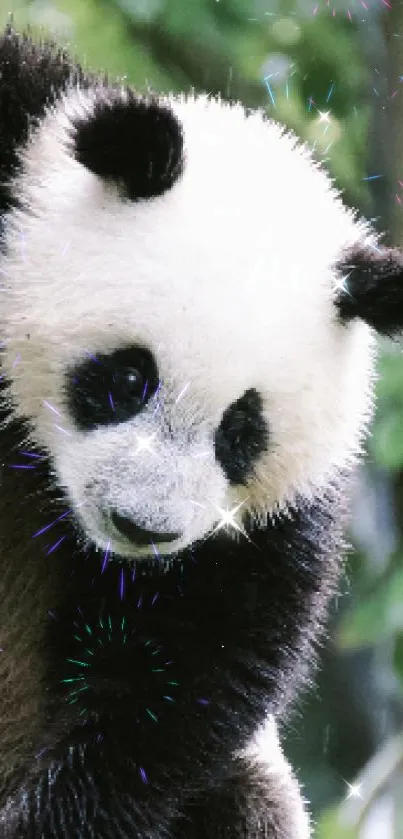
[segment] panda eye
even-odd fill
[[[79,430],[89,431],[99,426],[122,423],[130,419],[142,410],[158,388],[159,382],[157,366],[152,355],[147,349],[137,347],[118,349],[110,354],[101,354],[93,356],[69,369],[67,373],[64,388],[70,414]]]
[[[230,405],[224,412],[219,426],[216,430],[214,438],[215,455],[227,478],[231,484],[246,484],[248,479],[253,473],[254,465],[261,454],[268,449],[269,441],[269,428],[264,416],[262,396],[253,388],[248,390],[237,400]]]
[[[113,387],[116,393],[119,390],[122,396],[124,395],[128,398],[141,399],[145,385],[147,384],[145,381],[141,371],[134,368],[123,368],[112,373]]]

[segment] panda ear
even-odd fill
[[[73,129],[74,154],[78,162],[100,177],[114,181],[120,186],[124,195],[132,201],[159,196],[171,188],[183,171],[184,161],[182,127],[169,106],[161,103],[154,97],[144,98],[136,95],[129,89],[125,91],[101,92],[93,105],[92,114],[85,113],[72,119]]]
[[[340,281],[335,302],[342,321],[347,322],[356,318],[361,319],[377,330],[378,333],[392,337],[403,332],[403,252],[394,248],[377,248],[366,245],[356,245],[339,260],[336,266]]]

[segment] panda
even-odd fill
[[[403,260],[400,251],[384,247],[373,226],[346,207],[329,176],[297,138],[264,114],[206,95],[141,95],[121,83],[86,73],[55,45],[17,32],[10,24],[0,37],[1,372],[0,675],[0,837],[13,839],[309,839],[313,829],[300,784],[282,752],[278,732],[312,673],[328,607],[342,568],[351,489],[373,410],[377,334],[398,336],[403,324]]]

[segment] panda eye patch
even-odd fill
[[[68,370],[64,385],[64,389],[70,414],[79,430],[90,431],[97,427],[125,422],[142,411],[147,403],[157,390],[159,385],[158,369],[153,356],[149,350],[139,347],[130,347],[116,350],[109,354],[99,354],[77,364]]]
[[[263,414],[263,403],[261,395],[256,389],[252,388],[247,391],[224,411],[221,422],[215,433],[214,441],[216,458],[231,484],[246,484],[248,478],[253,472],[254,465],[259,455],[267,450],[269,439],[269,430]]]

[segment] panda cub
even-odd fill
[[[339,573],[351,482],[372,412],[376,331],[393,336],[403,325],[403,261],[399,252],[382,248],[372,227],[345,207],[328,176],[295,137],[263,115],[204,95],[140,96],[131,89],[85,73],[54,45],[38,43],[8,27],[0,38],[1,365],[0,698],[0,836],[13,839],[309,839],[310,821],[296,778],[282,755],[276,731],[313,666],[314,650]]]

